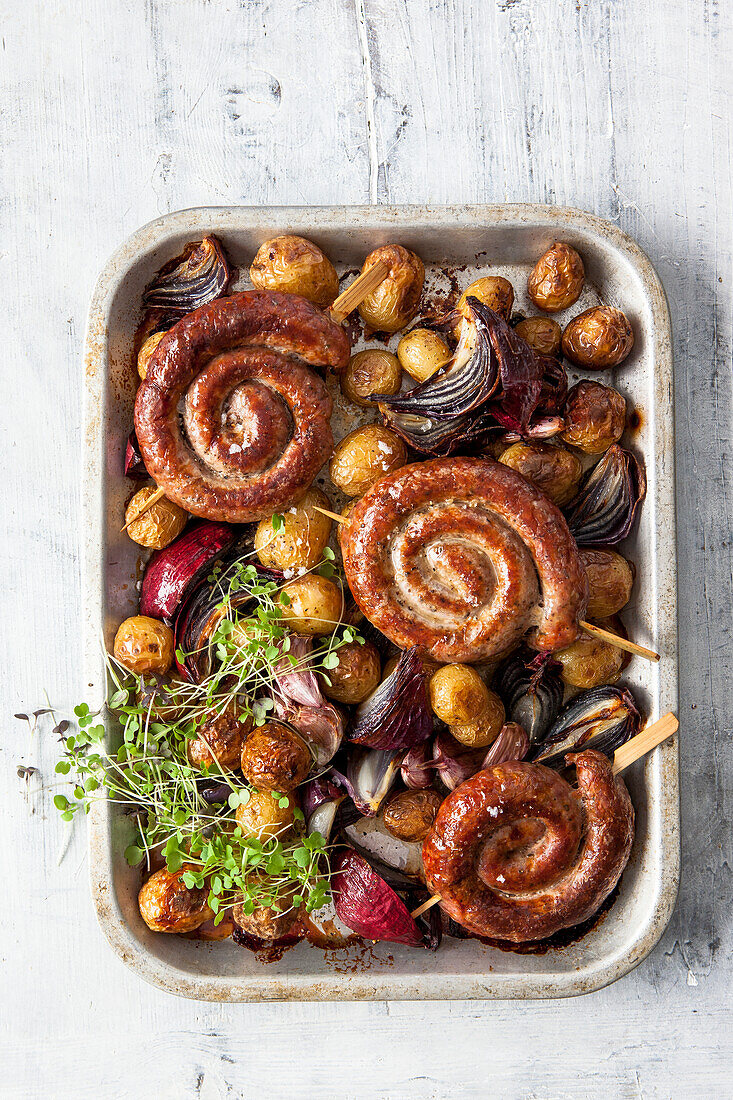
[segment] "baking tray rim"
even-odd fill
[[[178,232],[217,231],[217,224],[239,220],[241,229],[298,223],[302,230],[374,228],[533,228],[560,231],[564,226],[598,237],[626,256],[640,280],[650,310],[656,397],[666,397],[667,422],[662,426],[668,441],[667,467],[657,486],[656,502],[665,514],[664,548],[671,551],[667,558],[666,609],[658,622],[676,642],[676,557],[672,342],[670,317],[665,291],[653,265],[636,241],[610,222],[583,210],[539,204],[490,204],[412,205],[192,207],[160,216],[133,232],[114,252],[101,271],[92,294],[85,337],[85,386],[83,448],[83,559],[84,569],[83,640],[85,684],[99,687],[103,681],[99,639],[105,604],[104,584],[108,311],[133,262]],[[324,975],[199,976],[191,974],[144,951],[126,924],[113,884],[110,846],[111,808],[105,801],[94,804],[89,816],[89,858],[91,887],[100,926],[115,954],[146,982],[175,995],[205,1001],[242,1001],[400,999],[545,998],[575,996],[598,990],[627,974],[649,954],[661,937],[674,911],[680,872],[678,737],[659,747],[646,766],[657,770],[656,785],[664,819],[660,834],[665,847],[654,908],[631,942],[576,971],[551,973],[440,973],[405,975],[387,971]],[[665,705],[674,710],[677,705],[677,652],[667,658]],[[655,422],[654,456],[661,431]]]

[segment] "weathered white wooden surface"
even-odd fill
[[[731,125],[733,12],[727,0],[306,0],[2,0],[0,239],[3,297],[3,507],[1,644],[3,933],[1,939],[0,1094],[15,1097],[401,1097],[733,1096],[730,1079],[731,881],[730,833],[731,639]],[[98,269],[114,246],[142,222],[176,208],[209,203],[349,203],[374,202],[546,201],[582,207],[612,219],[637,238],[658,266],[671,300],[676,345],[684,843],[684,875],[678,910],[658,950],[628,978],[579,1002],[206,1006],[179,1001],[140,985],[108,951],[96,926],[87,890],[84,837],[78,829],[59,867],[66,831],[49,805],[54,753],[47,734],[32,738],[12,714],[44,704],[44,691],[63,708],[84,696],[78,663],[79,552],[80,350],[88,298]],[[20,762],[41,769],[28,783],[16,774]]]

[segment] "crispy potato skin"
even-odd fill
[[[440,795],[434,790],[427,790],[402,791],[391,798],[384,811],[383,819],[386,829],[395,837],[407,842],[421,842],[426,836],[435,819],[442,800]]]
[[[600,370],[615,367],[626,359],[634,344],[633,330],[623,311],[610,307],[597,305],[572,319],[563,331],[562,344],[563,354],[577,366],[590,370]]]
[[[535,316],[521,321],[515,327],[515,332],[540,354],[556,357],[560,354],[562,335],[562,330],[559,324],[550,317]]]
[[[357,353],[351,359],[348,365],[338,376],[342,392],[347,399],[361,407],[372,407],[376,405],[375,401],[370,399],[370,394],[391,395],[397,393],[401,387],[402,369],[399,359],[388,351],[375,348],[370,348]]]
[[[368,424],[350,433],[339,442],[334,450],[329,469],[331,480],[345,494],[352,497],[363,495],[370,486],[380,478],[404,465],[407,459],[407,452],[404,442],[390,429],[378,424]]]
[[[260,289],[296,294],[323,308],[329,306],[338,294],[339,287],[337,274],[332,264],[317,245],[307,239],[294,235],[284,235],[265,242],[258,251],[250,268],[250,277],[254,286]]]
[[[555,504],[561,506],[569,502],[574,495],[582,477],[583,467],[578,457],[565,449],[553,444],[539,442],[535,443],[515,443],[503,452],[499,460],[503,464],[515,470],[534,484]]]
[[[626,401],[618,391],[592,380],[585,380],[578,383],[569,391],[564,412],[565,426],[562,436],[564,441],[588,454],[601,454],[620,439],[624,431],[626,419]]]
[[[615,551],[605,548],[581,548],[579,552],[588,578],[589,594],[587,614],[594,618],[606,618],[616,614],[627,604],[630,598],[634,580],[633,568],[628,561]]]
[[[244,741],[251,728],[251,724],[241,722],[234,713],[226,713],[212,718],[199,728],[197,737],[187,743],[187,757],[193,766],[202,769],[213,767],[217,764],[223,769],[236,769],[239,765]]]
[[[183,875],[188,867],[184,865],[179,871],[171,872],[164,868],[153,873],[140,890],[138,897],[139,909],[144,921],[152,931],[166,933],[183,933],[192,931],[214,916],[206,901],[208,894],[208,887],[188,889],[183,882]]]
[[[140,489],[132,498],[126,509],[125,518],[128,536],[139,545],[152,549],[162,549],[171,543],[183,530],[189,518],[186,511],[165,497],[159,500],[138,519],[130,522],[150,497],[157,491],[156,487],[147,486]]]
[[[272,721],[252,731],[245,742],[241,756],[241,766],[243,774],[250,784],[258,789],[288,793],[305,780],[311,768],[312,760],[310,752],[302,739],[288,727],[276,721]]]
[[[259,522],[255,534],[254,545],[261,563],[269,568],[281,570],[299,568],[311,569],[320,562],[331,533],[332,521],[317,509],[333,510],[331,502],[324,492],[316,488],[311,488],[300,501],[282,514],[282,524],[276,532],[273,528],[272,516]]]
[[[535,305],[546,312],[558,312],[570,307],[579,297],[583,287],[585,274],[582,259],[575,249],[563,242],[556,242],[539,259],[528,279],[528,290],[529,296]]]
[[[416,254],[399,245],[386,245],[373,250],[365,260],[362,271],[367,271],[381,259],[389,266],[388,276],[359,305],[358,310],[365,323],[375,331],[392,333],[404,328],[417,312],[424,282],[424,265]]]
[[[167,672],[173,663],[174,651],[172,630],[159,620],[146,616],[139,615],[125,619],[118,629],[114,642],[113,650],[115,658],[128,669],[136,674],[152,672],[162,674]]]
[[[324,682],[322,686],[323,693],[329,698],[338,702],[354,704],[364,701],[379,685],[381,673],[381,663],[379,654],[375,646],[369,642],[362,644],[353,641],[340,647],[337,652],[339,663],[337,667],[328,671],[328,676],[331,681],[330,685]]]

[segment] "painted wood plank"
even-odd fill
[[[5,290],[4,390],[0,416],[6,458],[0,490],[6,529],[0,555],[6,586],[0,614],[2,748],[0,819],[5,845],[4,932],[0,946],[6,1011],[0,1014],[0,1092],[12,1096],[196,1097],[271,1096],[525,1097],[726,1095],[729,1051],[725,1016],[730,974],[730,817],[731,651],[730,641],[731,69],[731,7],[720,0],[533,2],[529,0],[216,0],[60,0],[4,5],[2,26],[0,259]],[[44,692],[66,708],[83,696],[78,646],[79,560],[80,349],[89,293],[105,256],[133,229],[162,212],[200,204],[369,202],[547,201],[584,207],[614,220],[639,240],[662,273],[675,326],[683,740],[684,877],[679,907],[659,949],[627,979],[584,1000],[547,1004],[416,1004],[208,1006],[181,1002],[142,986],[111,956],[97,929],[88,895],[83,834],[77,828],[59,866],[67,835],[51,807],[54,748],[46,727],[32,735],[11,714],[44,704]],[[19,763],[39,768],[27,781],[16,774]]]

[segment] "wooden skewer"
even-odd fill
[[[617,750],[614,756],[612,770],[614,775],[618,774],[633,763],[644,756],[677,731],[679,727],[679,722],[675,715],[670,712],[631,739]],[[410,913],[413,919],[421,915],[433,906],[441,901],[441,895],[435,894]]]
[[[346,522],[343,516],[322,507],[314,505],[314,510],[315,510],[338,523],[342,523]]]
[[[580,620],[579,625],[585,632],[598,638],[617,648],[640,656],[650,661],[659,662],[661,656],[654,651],[590,623]],[[316,510],[338,523],[342,524],[348,521],[343,516],[318,506],[314,506]]]
[[[640,656],[652,662],[660,662],[660,655],[654,651],[590,623],[580,620],[579,625],[585,632],[602,640],[620,649]]]
[[[149,497],[137,512],[125,525],[121,530],[121,533],[125,531],[155,504],[164,497],[165,493],[164,489],[156,488],[155,492]]]
[[[673,713],[669,712],[660,719],[642,731],[617,750],[614,756],[613,767],[614,775],[619,773],[652,750],[678,730],[679,726],[678,720]]]
[[[409,914],[414,918],[416,918],[442,900],[441,895],[437,894],[432,896]]]
[[[330,316],[335,322],[340,324],[364,299],[371,292],[385,279],[389,272],[389,266],[383,260],[379,260],[371,267],[362,273],[336,298],[330,309]]]

